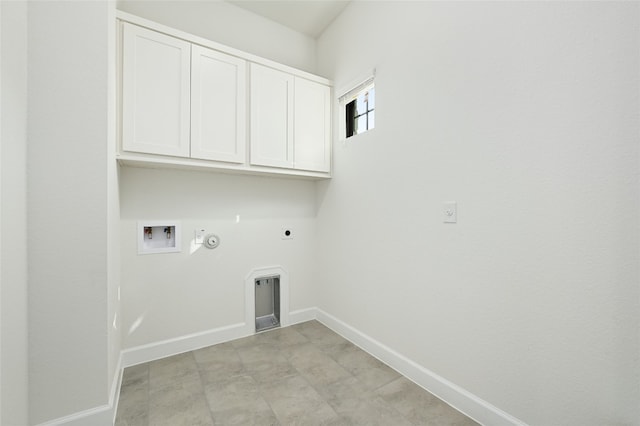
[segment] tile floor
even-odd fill
[[[476,423],[316,321],[312,321],[276,329],[245,338],[128,368],[124,372],[116,421],[116,426],[165,425],[177,426],[214,425],[378,425],[391,426],[414,425],[478,425]]]

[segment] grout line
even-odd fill
[[[150,400],[150,393],[151,373],[150,375],[151,369],[151,364],[147,362],[147,369],[146,376],[147,374],[146,393],[146,422],[147,426],[150,426],[150,412],[151,414],[150,407],[151,407]]]
[[[306,383],[317,395],[327,406],[329,406],[338,420],[340,417],[340,415],[335,409],[322,395],[318,390],[307,378],[299,369],[292,365],[289,359],[287,359],[288,363],[290,364],[292,368],[298,372],[298,374]],[[313,340],[307,336],[297,330],[293,330],[299,334],[303,336],[311,345],[322,353],[323,353],[319,347],[317,347]]]
[[[259,396],[265,403],[269,408],[274,417],[278,423],[278,425],[282,425],[282,424],[277,414],[273,408],[270,402],[263,396],[264,392],[263,384],[257,380],[256,379],[248,370],[247,372],[251,377],[252,379],[256,384],[259,394]],[[241,358],[240,358],[244,368],[246,369],[246,367],[244,363]]]
[[[202,397],[203,397],[209,413],[211,421],[215,424],[214,415],[208,400],[205,388],[205,382],[203,379],[203,374],[201,370],[200,365],[195,357],[195,351],[191,351],[192,356],[194,360],[200,381]]]

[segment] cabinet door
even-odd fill
[[[294,168],[312,171],[329,172],[331,160],[330,87],[301,78],[295,77],[294,114],[295,119],[294,128]]]
[[[240,163],[245,163],[246,129],[246,62],[241,59],[193,44],[192,49],[191,106],[191,157],[195,158]]]
[[[258,165],[289,168],[293,168],[293,93],[294,79],[292,75],[256,64],[251,64],[251,165]]]
[[[189,126],[190,48],[190,43],[133,25],[123,23],[122,112],[122,134],[123,150],[129,151],[185,157],[189,157]]]

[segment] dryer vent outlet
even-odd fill
[[[258,332],[278,327],[280,327],[280,275],[269,277],[263,277],[255,279],[255,331]]]

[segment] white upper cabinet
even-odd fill
[[[301,78],[296,77],[294,95],[294,168],[299,169],[324,172],[330,172],[331,157],[331,128],[330,105],[330,87]]]
[[[246,129],[246,61],[239,58],[196,45],[192,45],[191,86],[191,158],[241,163],[245,163]]]
[[[251,164],[256,165],[289,168],[294,168],[293,125],[294,77],[290,74],[256,64],[251,64]]]
[[[195,168],[316,178],[329,178],[331,170],[331,81],[122,12],[117,12],[120,23],[120,138],[118,158],[121,164]]]
[[[122,132],[123,150],[130,151],[184,157],[189,157],[190,85],[190,43],[133,25],[124,24],[123,33],[122,104]]]
[[[251,63],[251,164],[328,173],[330,169],[331,143],[330,90],[328,86],[260,65]]]

